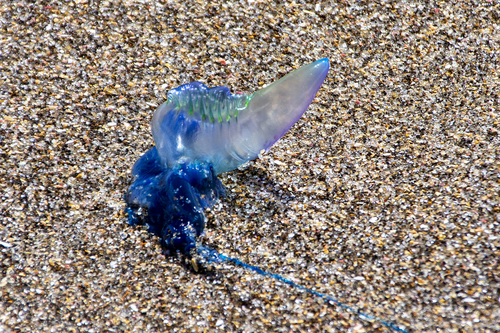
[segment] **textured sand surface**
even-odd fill
[[[226,263],[209,274],[196,274],[181,258],[162,256],[158,240],[142,228],[128,227],[122,197],[130,183],[133,162],[153,144],[148,123],[169,89],[198,79],[209,86],[226,85],[234,92],[250,93],[307,63],[327,56],[330,60],[330,74],[306,114],[268,153],[245,168],[222,176],[229,195],[207,214],[209,221],[202,242],[224,254],[277,273],[371,315],[394,322],[412,332],[499,332],[500,328],[500,7],[497,1],[398,1],[394,2],[356,1],[283,2],[251,1],[75,1],[1,1],[0,7],[0,332],[386,332],[380,323],[367,321],[308,294]]]

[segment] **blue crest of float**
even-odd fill
[[[329,70],[329,59],[322,59],[294,71],[268,86],[250,95],[232,94],[227,87],[208,88],[201,83],[195,82],[183,85],[168,92],[168,100],[156,110],[151,124],[153,136],[162,165],[168,168],[187,163],[209,163],[217,174],[230,171],[247,162],[256,158],[262,150],[267,150],[293,126],[307,109],[321,86]]]

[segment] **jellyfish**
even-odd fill
[[[249,95],[231,94],[227,87],[208,88],[199,81],[185,84],[168,92],[166,101],[154,113],[151,125],[155,145],[139,158],[131,170],[134,180],[125,196],[130,224],[135,225],[142,223],[147,225],[149,230],[160,237],[163,248],[169,253],[179,252],[189,257],[196,253],[206,253],[206,249],[201,249],[195,240],[203,233],[205,225],[204,209],[213,205],[224,193],[224,188],[217,175],[230,171],[258,157],[261,152],[269,150],[299,119],[313,100],[326,77],[329,69],[329,59],[322,59],[297,69],[266,87]]]

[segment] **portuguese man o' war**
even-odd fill
[[[160,236],[164,249],[171,252],[180,252],[190,257],[201,249],[196,243],[197,237],[203,232],[205,224],[204,209],[214,204],[225,191],[217,175],[232,170],[257,157],[262,151],[270,148],[303,114],[315,96],[327,75],[329,67],[328,59],[323,59],[298,69],[265,88],[250,95],[232,95],[226,87],[208,88],[199,81],[183,85],[168,92],[167,101],[158,107],[154,114],[151,126],[155,145],[134,164],[132,172],[134,180],[126,195],[130,222],[135,225],[139,223],[138,214],[147,209],[146,223],[150,231]]]
[[[217,175],[234,169],[256,158],[262,151],[266,151],[296,123],[311,103],[328,74],[329,61],[325,58],[299,68],[270,85],[250,95],[232,94],[227,87],[208,88],[200,82],[185,84],[168,92],[167,99],[154,113],[151,125],[155,145],[137,160],[132,169],[133,181],[125,196],[129,221],[131,225],[146,224],[149,231],[159,236],[166,254],[180,253],[191,259],[194,269],[198,271],[198,263],[213,263],[229,261],[263,275],[272,277],[292,286],[306,291],[350,311],[356,312],[360,317],[372,320],[377,318],[362,314],[330,297],[299,285],[278,275],[266,272],[257,267],[245,264],[237,259],[227,257],[198,243],[197,238],[203,233],[205,225],[204,209],[213,205],[224,195],[224,188]],[[378,320],[384,325],[397,331],[407,332],[393,324]]]

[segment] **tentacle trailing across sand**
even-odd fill
[[[265,88],[250,95],[232,95],[226,87],[209,88],[198,82],[188,83],[168,92],[168,100],[157,109],[152,120],[152,132],[156,145],[146,152],[135,164],[132,171],[134,180],[125,197],[128,205],[129,222],[133,225],[147,224],[149,230],[159,236],[166,253],[179,252],[191,259],[194,269],[198,271],[198,261],[208,263],[229,261],[262,275],[271,277],[320,297],[347,310],[356,312],[363,318],[370,320],[376,319],[339,302],[331,297],[299,285],[279,275],[269,273],[257,267],[246,264],[237,259],[227,257],[214,250],[197,243],[197,238],[203,233],[205,225],[204,208],[211,206],[224,194],[224,187],[216,175],[232,170],[257,157],[261,151],[267,150],[293,126],[307,109],[321,86],[329,70],[329,59],[322,59],[298,69]],[[379,320],[384,325],[397,331],[406,332],[393,324]],[[144,209],[145,217],[140,218]]]

